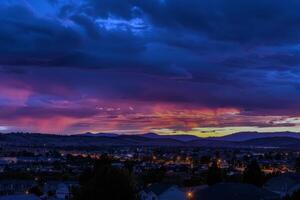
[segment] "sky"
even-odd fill
[[[200,136],[219,136],[241,131],[258,131],[262,132],[291,131],[300,132],[300,1],[296,0],[285,1],[281,0],[149,0],[145,1],[135,0],[0,0],[0,132],[12,132],[16,131],[63,134],[74,134],[86,132],[108,132],[130,134],[153,132],[164,134],[194,134]]]

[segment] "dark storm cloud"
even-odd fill
[[[30,107],[25,107],[21,108],[16,111],[15,108],[11,107],[1,107],[1,111],[0,118],[4,118],[7,120],[13,120],[18,118],[33,117],[31,118],[42,119],[40,118],[45,119],[50,118],[54,116],[62,116],[75,118],[92,117],[93,115],[97,115],[95,110],[87,110],[83,111],[78,109],[79,110],[69,109],[50,108]]]
[[[61,1],[65,3],[51,1],[52,9],[60,15],[50,16],[41,16],[43,10],[39,11],[40,7],[35,7],[35,1],[28,1],[28,4],[13,4],[9,6],[2,6],[0,18],[2,22],[1,37],[2,56],[0,60],[2,64],[13,65],[59,66],[72,67],[102,68],[106,67],[131,68],[138,65],[138,71],[144,71],[148,73],[180,73],[184,75],[193,68],[201,67],[210,64],[218,65],[214,61],[214,57],[219,58],[223,53],[232,54],[241,51],[249,51],[250,56],[254,56],[249,62],[261,61],[264,57],[255,57],[257,47],[268,45],[287,45],[295,44],[299,41],[300,29],[298,25],[300,21],[300,17],[298,13],[299,3],[295,1],[284,2],[279,0],[273,1],[266,0],[260,1],[225,1],[221,0],[205,1],[164,1],[160,0],[148,1],[101,1],[87,0],[77,4],[70,1]],[[144,20],[140,33],[136,33],[137,29],[132,28],[130,22],[134,19]],[[115,19],[123,20],[123,25],[112,24]],[[238,60],[233,57],[233,64],[242,67]],[[107,25],[99,25],[99,20],[104,20]],[[281,64],[281,60],[275,60],[272,64]],[[119,26],[112,30],[108,30],[109,26]],[[159,57],[156,53],[158,50],[163,56]],[[152,47],[155,43],[157,47]]]
[[[85,93],[98,98],[119,98],[143,101],[189,103],[213,107],[238,107],[242,109],[275,108],[280,104],[284,107],[295,107],[300,97],[297,92],[299,87],[300,16],[299,11],[300,5],[299,1],[263,0],[258,1],[248,0],[243,1],[233,0],[190,1],[172,0],[159,0],[145,1],[127,0],[121,1],[111,0],[59,1],[38,1],[34,0],[20,1],[5,1],[0,6],[0,72],[5,76],[12,76],[30,79],[26,81],[37,94],[71,97]],[[66,88],[61,92],[56,92],[58,88]],[[285,95],[289,95],[290,99],[281,99]],[[101,70],[108,70],[113,73],[107,74]],[[44,68],[44,73],[37,70]],[[41,78],[47,76],[48,80]],[[36,104],[35,100],[30,104]]]
[[[134,58],[143,47],[141,43],[135,40],[130,32],[123,32],[121,33],[117,31],[110,33],[97,27],[92,19],[85,15],[75,14],[68,19],[65,19],[69,22],[63,22],[58,19],[45,17],[41,17],[36,13],[27,7],[19,5],[9,6],[1,7],[1,12],[0,19],[2,26],[0,31],[1,39],[1,52],[0,63],[3,65],[43,66],[47,66],[54,67],[58,66],[67,67],[85,67],[89,68],[120,67],[121,63],[130,64]],[[76,23],[72,27],[67,23]]]
[[[141,15],[148,17],[154,25],[169,29],[182,29],[188,31],[197,31],[198,33],[205,34],[210,38],[218,40],[228,40],[232,42],[264,44],[273,44],[289,42],[298,42],[300,29],[298,25],[300,20],[299,11],[300,3],[296,0],[287,1],[275,0],[263,0],[259,1],[247,0],[244,1],[232,0],[227,1],[223,0],[201,1],[162,0],[144,1],[139,1],[131,0],[123,1],[89,0],[87,5],[94,9],[94,13],[102,17],[106,17],[113,15],[124,18],[129,19],[133,17],[136,10]]]

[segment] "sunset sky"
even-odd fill
[[[165,134],[194,134],[200,136],[219,136],[241,131],[259,131],[263,132],[286,131],[300,131],[300,0],[196,0],[192,1],[174,0],[0,0],[0,132],[10,132],[17,131],[64,134],[74,134],[86,132],[107,132],[131,134],[150,132]]]

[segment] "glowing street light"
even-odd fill
[[[193,198],[193,194],[190,190],[188,193],[187,191],[187,199],[190,200]]]

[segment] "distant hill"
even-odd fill
[[[129,135],[132,136],[139,136],[150,139],[172,139],[184,142],[201,140],[205,140],[216,141],[216,140],[221,141],[240,142],[255,139],[263,138],[284,137],[288,137],[293,138],[300,139],[300,133],[294,132],[238,132],[229,135],[218,137],[212,137],[204,138],[198,137],[194,135],[183,135],[185,134],[177,135],[161,135],[154,133],[148,133],[137,135]],[[82,134],[76,136],[84,136],[103,137],[118,137],[123,136],[125,135],[121,135],[112,133],[92,133],[89,132]]]
[[[144,133],[146,134],[134,135],[130,135],[129,137],[137,136],[150,139],[171,139],[185,142],[190,141],[201,139],[201,138],[198,137],[193,135],[161,135],[154,133]],[[125,137],[129,135],[122,135],[111,133],[93,133],[87,132],[87,133],[76,135],[79,136],[84,136],[101,137]]]
[[[258,138],[245,141],[239,143],[243,146],[249,146],[262,147],[266,147],[285,148],[299,148],[300,146],[300,139],[288,137],[268,137],[264,138]]]
[[[292,132],[272,132],[268,133],[264,132],[260,133],[261,132],[240,132],[236,133],[220,137],[212,137],[208,139],[214,140],[231,141],[235,141],[240,142],[238,141],[243,141],[261,138],[265,138],[282,137],[288,137],[293,138],[300,139],[300,133]]]
[[[77,135],[78,136],[85,136],[100,137],[116,137],[120,136],[118,134],[110,133],[94,133],[88,132],[86,133],[85,133]]]
[[[60,135],[40,134],[18,133],[13,133],[9,134],[0,134],[0,146],[21,146],[25,147],[29,146],[34,147],[68,147],[72,146],[77,147],[92,147],[115,146],[129,146],[133,145],[137,146],[184,146],[185,144],[180,141],[166,138],[156,139],[151,139],[136,135],[117,135],[112,137],[108,137],[105,135],[97,136],[85,135],[74,135],[64,136]]]
[[[0,134],[0,146],[4,147],[8,146],[13,147],[51,147],[55,148],[60,147],[64,148],[68,147],[77,148],[90,148],[95,147],[99,148],[111,146],[166,146],[207,147],[213,147],[252,148],[263,148],[267,147],[282,148],[291,148],[300,149],[300,139],[296,138],[298,133],[285,132],[283,133],[248,133],[238,133],[218,138],[201,138],[189,135],[161,135],[150,133],[139,135],[128,135],[106,134],[93,134],[89,133],[78,135],[71,135],[67,136],[43,134],[23,133]],[[284,134],[284,137],[280,136]]]
[[[168,139],[172,139],[185,142],[196,140],[202,139],[198,137],[193,135],[161,135],[154,133],[147,133],[145,134],[139,135],[146,138],[157,139],[162,139],[160,138]]]
[[[235,147],[237,145],[236,142],[227,141],[217,140],[203,139],[199,139],[201,140],[196,140],[188,142],[187,143],[191,146],[196,146],[213,147]]]

